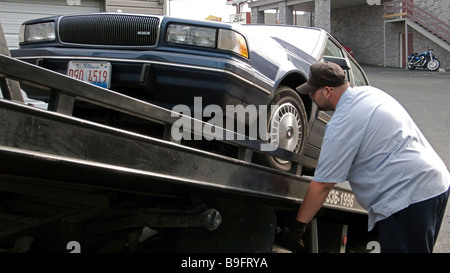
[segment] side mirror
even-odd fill
[[[325,61],[332,62],[337,64],[344,70],[350,70],[350,66],[347,60],[347,59],[340,57],[327,56],[323,56],[323,61]]]

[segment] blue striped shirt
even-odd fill
[[[367,210],[369,218],[368,225],[369,231],[373,228],[375,223],[410,205],[436,196],[446,191],[450,184],[450,177],[448,169],[418,128],[404,108],[394,99],[384,92],[373,87],[364,86],[354,88],[350,87],[343,93],[336,107],[335,111],[326,128],[318,164],[315,173],[314,180],[320,182],[331,182],[336,183],[349,181],[358,202]]]

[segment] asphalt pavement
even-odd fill
[[[392,96],[403,105],[432,146],[439,155],[446,165],[449,170],[450,168],[450,72],[433,72],[422,69],[410,70],[397,68],[362,65],[362,66],[368,77],[371,85],[383,90]],[[440,233],[434,251],[436,253],[450,253],[450,201],[443,220]]]

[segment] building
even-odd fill
[[[266,20],[268,11],[277,10],[277,22],[281,24],[296,25],[295,16],[300,10],[310,15],[310,20],[306,20],[308,26],[320,27],[328,31],[342,43],[353,50],[355,57],[360,63],[398,67],[404,67],[405,57],[413,52],[420,53],[427,50],[427,46],[433,49],[441,64],[442,69],[450,70],[450,0],[403,0],[393,1],[371,0],[254,0],[247,5],[251,8],[252,18],[252,23],[267,23]],[[415,23],[417,17],[423,24]],[[406,46],[409,51],[404,51]]]
[[[0,0],[0,19],[9,47],[13,49],[18,47],[18,34],[21,23],[27,20],[37,18],[56,15],[65,15],[96,12],[111,11],[118,11],[134,13],[163,15],[167,13],[167,5],[165,0],[135,0],[131,1],[123,0],[122,1],[116,0]]]

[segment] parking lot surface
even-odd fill
[[[449,170],[450,168],[450,91],[450,72],[431,72],[423,69],[409,70],[405,69],[363,65],[363,68],[367,75],[372,86],[379,88],[386,92],[392,96],[403,105],[437,153],[438,153],[446,165]],[[440,233],[434,251],[436,253],[450,253],[450,206],[448,205],[443,221]]]

